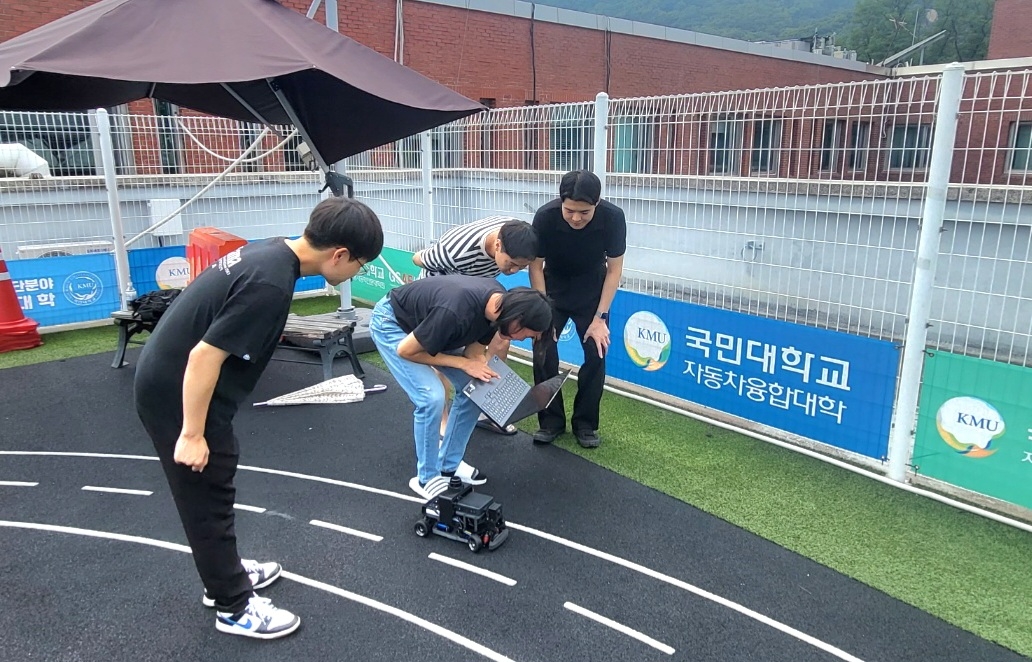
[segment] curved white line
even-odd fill
[[[284,578],[343,597],[395,616],[432,632],[450,640],[472,651],[497,662],[513,662],[510,658],[506,657],[451,631],[406,612],[369,598],[285,571],[281,573]]]
[[[840,649],[744,606],[675,578],[608,553],[600,551],[572,541],[507,520],[507,524],[512,528],[610,562],[684,590],[726,607],[826,652],[846,662],[862,662],[864,661]],[[347,487],[403,500],[424,503],[419,498],[331,479],[292,472],[240,465],[239,469],[284,476]],[[111,455],[95,453],[30,451],[0,451],[0,455],[24,455],[134,459],[158,459],[144,456]]]
[[[39,530],[91,537],[108,539],[147,545],[179,552],[192,553],[191,548],[187,546],[143,537],[71,527],[35,523],[0,520],[0,526],[4,527]]]
[[[463,636],[407,612],[364,596],[290,572],[282,571],[281,576],[301,584],[327,592],[364,605],[399,618],[429,631],[496,662],[513,662],[511,659]],[[38,530],[137,543],[180,552],[191,553],[191,549],[186,546],[149,538],[71,527],[23,522],[0,520],[0,527],[5,527]]]
[[[551,534],[507,521],[509,527],[556,543],[648,576],[716,603],[762,623],[849,662],[863,662],[862,660],[822,641],[746,607],[683,581],[616,556],[587,547]]]

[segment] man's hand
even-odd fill
[[[181,434],[176,443],[174,454],[174,462],[188,466],[195,472],[202,472],[208,461],[209,451],[206,439],[202,436],[194,436]]]
[[[599,357],[603,358],[608,351],[610,343],[610,335],[608,326],[604,320],[596,317],[589,326],[585,334],[584,341],[586,345],[589,339],[594,340],[597,348]]]
[[[482,381],[487,382],[500,376],[489,368],[485,360],[475,359],[468,359],[466,364],[463,366],[463,370],[471,377]]]

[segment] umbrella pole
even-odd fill
[[[269,78],[265,80],[293,124],[310,150],[315,161],[326,176],[326,186],[331,188],[331,182],[335,182],[337,187],[344,183],[348,189],[348,197],[354,197],[354,189],[350,179],[332,171],[324,158],[314,144],[291,104],[274,79]],[[341,304],[336,316],[341,319],[357,319],[351,295],[351,280],[342,282],[340,286]],[[333,194],[341,194],[336,189]]]

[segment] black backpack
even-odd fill
[[[180,293],[181,289],[169,289],[165,290],[155,290],[142,295],[131,301],[129,305],[134,314],[143,322],[156,323]]]

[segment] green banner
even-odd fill
[[[396,249],[385,247],[379,257],[367,265],[368,274],[359,275],[352,279],[352,297],[373,303],[377,303],[390,289],[413,280],[419,275],[419,268],[414,265],[412,261],[413,253]],[[391,268],[400,279],[391,274]],[[390,269],[385,268],[389,263]]]
[[[913,461],[918,473],[976,492],[1032,509],[1032,369],[1018,366],[942,352],[932,352],[926,357]]]

